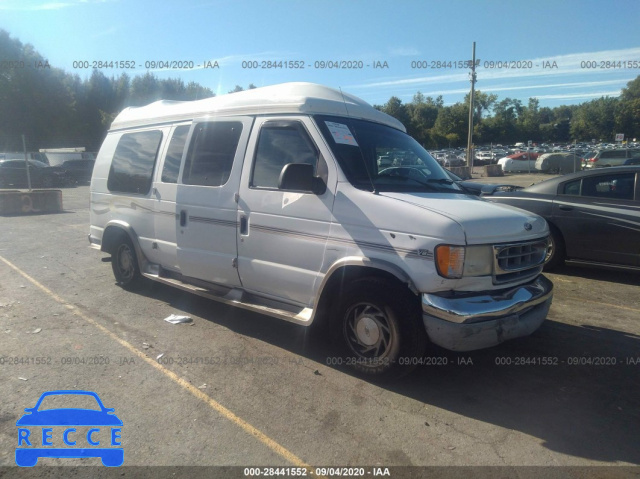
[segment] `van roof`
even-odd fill
[[[295,113],[337,115],[368,120],[387,125],[405,132],[406,128],[400,121],[378,110],[359,98],[325,86],[306,82],[292,82],[252,89],[194,101],[178,101],[160,100],[145,106],[125,108],[114,120],[111,126],[111,130],[193,119],[198,117],[213,116],[259,115]]]

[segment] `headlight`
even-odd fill
[[[440,245],[435,248],[435,261],[438,273],[445,278],[454,279],[458,279],[464,276],[486,276],[492,274],[493,256],[493,252],[491,246],[485,245],[463,247],[465,246]]]
[[[493,250],[491,246],[487,245],[481,245],[477,246],[469,246],[466,248],[465,261],[463,273],[463,276],[484,276],[491,275],[493,271]]]

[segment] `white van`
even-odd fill
[[[437,163],[411,136],[400,122],[355,97],[327,87],[306,83],[288,83],[189,102],[160,101],[140,108],[127,108],[115,119],[98,155],[91,183],[90,246],[110,254],[116,281],[125,289],[134,288],[146,277],[207,297],[303,325],[321,320],[330,327],[344,354],[343,362],[368,375],[389,375],[408,370],[421,358],[429,341],[452,350],[465,351],[487,347],[534,332],[544,320],[552,300],[552,284],[540,274],[546,255],[549,230],[544,219],[525,211],[494,204],[464,194]],[[377,158],[389,154],[413,159],[413,164],[378,166]]]

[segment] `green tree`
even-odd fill
[[[587,141],[593,138],[611,141],[614,137],[615,131],[615,123],[614,114],[618,105],[619,99],[611,97],[603,97],[581,104],[574,113],[571,121],[570,132],[573,139]]]
[[[488,112],[492,109],[498,98],[497,94],[487,94],[479,90],[474,92],[474,124],[479,124],[482,120],[484,112]],[[469,94],[466,94],[464,98],[463,102],[468,108],[469,102]]]
[[[624,133],[626,138],[636,138],[640,137],[640,76],[633,80],[627,83],[627,87],[622,89],[621,95],[614,114],[615,126],[616,133]]]
[[[402,104],[402,101],[397,97],[393,96],[381,107],[381,111],[390,115],[402,122],[406,126],[409,122],[409,117],[406,106]]]
[[[439,110],[434,101],[430,98],[426,98],[419,91],[414,96],[412,102],[406,105],[406,112],[408,117],[407,132],[425,147],[430,146],[430,131],[434,126],[438,116]]]
[[[541,118],[539,108],[539,100],[535,98],[530,98],[526,107],[523,107],[518,117],[517,128],[522,139],[537,141],[540,141],[540,128]]]
[[[202,86],[197,83],[192,81],[187,84],[186,89],[186,99],[191,100],[195,100],[207,98],[215,96],[215,95],[211,89]]]
[[[457,103],[451,106],[445,107],[440,110],[434,126],[435,133],[446,138],[446,144],[439,144],[438,146],[454,146],[461,146],[467,137],[468,129],[468,105],[461,103]]]
[[[233,93],[240,92],[245,90],[242,86],[238,85],[236,85],[234,89],[229,91],[228,93]],[[250,83],[247,89],[255,89],[256,87],[254,84]]]
[[[157,78],[153,73],[148,72],[141,76],[134,77],[131,83],[129,98],[129,106],[142,106],[158,100],[162,98],[161,87]]]
[[[99,70],[94,70],[86,80],[53,67],[30,45],[23,45],[19,40],[11,38],[8,32],[0,29],[0,59],[4,60],[0,74],[0,151],[22,150],[21,134],[26,135],[28,149],[81,146],[94,150],[98,148],[108,128],[117,114],[126,106],[140,106],[162,98],[180,100],[200,99],[213,96],[212,90],[191,81],[186,87],[181,79],[160,80],[150,72],[132,79],[125,73],[116,78],[108,78]],[[4,62],[25,65],[21,68],[5,67]]]

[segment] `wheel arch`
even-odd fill
[[[314,322],[325,322],[327,314],[330,310],[332,301],[345,285],[360,278],[376,278],[383,279],[396,286],[402,291],[403,289],[411,296],[415,296],[415,303],[419,307],[420,303],[418,290],[410,277],[400,268],[394,264],[383,261],[360,257],[348,257],[334,263],[325,276],[318,290],[314,318]]]
[[[562,252],[565,257],[566,255],[566,241],[564,235],[562,231],[553,221],[547,220],[550,232],[551,233],[552,231],[558,235],[558,236],[562,241],[564,248]]]
[[[554,247],[556,250],[555,255],[555,259],[548,261],[545,265],[545,270],[548,271],[552,270],[563,264],[567,256],[567,250],[566,241],[562,232],[560,228],[554,224],[554,222],[547,219],[547,223],[550,231],[550,236],[554,237],[555,236],[557,240],[554,243]]]
[[[118,244],[118,240],[124,236],[129,238],[135,250],[138,266],[140,271],[144,271],[144,266],[146,263],[146,258],[140,247],[137,234],[131,225],[121,220],[111,220],[105,227],[102,238],[101,247],[101,251],[111,254],[113,254],[115,248]]]

